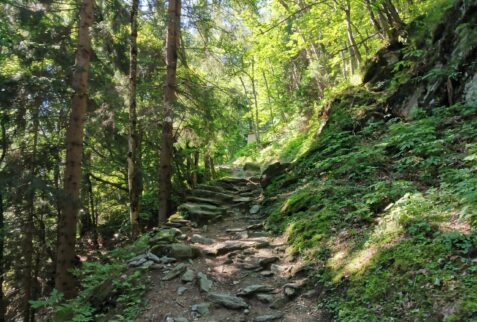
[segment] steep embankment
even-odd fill
[[[411,26],[406,45],[393,45],[380,51],[365,73],[366,86],[350,88],[333,99],[322,115],[327,121],[309,151],[292,164],[272,167],[265,171],[265,208],[268,215],[267,226],[273,231],[286,233],[292,252],[299,253],[317,266],[313,274],[320,297],[317,303],[322,311],[322,318],[340,321],[402,321],[425,320],[468,321],[477,319],[477,118],[477,1],[457,1],[431,35],[422,30],[429,26],[423,21],[417,21]]]

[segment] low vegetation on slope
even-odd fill
[[[329,120],[308,150],[264,190],[269,229],[286,233],[293,252],[300,254],[316,264],[315,277],[321,286],[319,303],[324,313],[339,321],[441,321],[472,321],[477,319],[477,172],[477,103],[471,96],[472,76],[475,71],[475,43],[462,33],[452,36],[455,30],[465,29],[472,34],[475,27],[475,20],[471,14],[477,5],[458,1],[454,9],[447,14],[446,19],[454,19],[445,30],[436,29],[431,47],[417,48],[414,43],[394,51],[404,57],[391,67],[393,77],[373,84],[347,89],[331,102]],[[417,84],[422,87],[411,107],[410,98]],[[428,60],[434,50],[438,57]],[[442,65],[442,61],[452,64],[451,68]]]

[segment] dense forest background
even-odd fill
[[[270,231],[287,234],[291,251],[317,264],[318,277],[330,292],[322,303],[334,319],[351,321],[354,313],[363,321],[370,316],[399,316],[392,307],[377,303],[384,292],[377,289],[383,279],[400,285],[408,271],[425,270],[426,282],[414,276],[414,284],[388,301],[422,309],[407,316],[408,320],[443,319],[424,315],[451,298],[422,303],[407,296],[429,296],[420,286],[431,283],[441,295],[451,283],[460,298],[445,316],[470,321],[476,318],[475,214],[476,198],[475,64],[476,50],[476,1],[428,0],[172,0],[168,1],[124,0],[4,0],[0,2],[0,270],[0,320],[31,321],[63,311],[74,312],[79,321],[94,320],[109,310],[92,306],[86,291],[96,292],[106,276],[127,270],[121,260],[143,246],[145,233],[165,223],[195,186],[221,177],[249,162],[263,166],[279,161],[285,165],[265,190],[264,209]],[[398,222],[411,237],[405,247],[383,255],[381,271],[354,283],[345,297],[341,291],[345,279],[360,268],[350,268],[334,252],[331,240],[344,231],[349,248],[358,253],[370,240],[386,250],[400,232],[384,213],[396,214],[395,204],[405,210]],[[118,286],[123,320],[131,320],[141,309],[140,297],[144,292],[143,276],[134,273]],[[447,223],[454,235],[435,234],[437,222]],[[459,264],[446,266],[451,256],[459,256]],[[395,271],[388,270],[391,261],[401,261]]]

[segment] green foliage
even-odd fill
[[[78,296],[71,300],[65,301],[62,295],[54,289],[48,298],[31,302],[34,308],[45,310],[53,321],[72,321],[76,322],[97,321],[132,321],[137,316],[144,304],[143,296],[146,290],[146,277],[142,269],[130,270],[125,263],[129,259],[140,253],[143,253],[147,246],[149,235],[144,235],[133,244],[123,248],[118,248],[110,252],[100,261],[82,263],[81,268],[75,270],[75,274],[81,283],[81,290]]]

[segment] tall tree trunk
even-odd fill
[[[272,95],[269,87],[267,78],[264,70],[262,70],[262,74],[266,88],[267,94],[267,98],[269,106],[270,113],[270,117],[272,121],[273,128],[275,129],[274,125],[274,116],[272,102]]]
[[[138,168],[138,145],[139,147],[137,128],[137,103],[136,99],[137,77],[137,33],[138,29],[137,22],[139,0],[133,0],[132,4],[130,22],[131,27],[130,42],[130,60],[129,83],[130,88],[129,95],[129,125],[128,148],[128,154],[127,158],[128,166],[128,181],[130,212],[130,221],[132,238],[136,238],[139,233],[139,200],[140,196],[139,177],[140,172]]]
[[[83,146],[84,127],[88,96],[88,76],[91,53],[91,43],[89,29],[93,22],[94,0],[83,0],[81,9],[78,36],[78,46],[75,59],[75,67],[72,82],[74,92],[71,105],[72,109],[68,129],[66,135],[66,162],[64,176],[64,185],[65,199],[62,204],[62,213],[58,220],[57,259],[56,266],[55,287],[59,292],[64,294],[66,299],[73,298],[77,291],[76,279],[70,270],[74,267],[75,259],[76,225],[80,204],[81,166]]]
[[[370,20],[376,31],[380,36],[383,39],[385,39],[385,33],[374,13],[370,0],[365,0],[365,4],[369,15]]]
[[[259,142],[259,132],[258,125],[254,116],[254,112],[252,107],[250,107],[251,118],[251,122],[252,128],[255,134],[257,143]],[[244,90],[244,93],[247,98],[247,102],[249,99],[248,92],[244,81],[242,77],[239,76],[242,86]]]
[[[23,251],[24,257],[23,286],[24,290],[23,309],[23,321],[27,322],[31,321],[32,314],[31,307],[29,302],[32,298],[32,276],[34,248],[33,245],[34,220],[35,203],[34,205],[35,193],[35,187],[36,165],[38,140],[39,124],[39,115],[41,100],[38,96],[34,104],[35,111],[33,117],[33,126],[32,130],[33,138],[33,148],[29,168],[30,172],[29,189],[27,196],[27,202],[26,221],[24,227],[24,232]]]
[[[3,288],[4,274],[4,238],[5,240],[4,233],[4,215],[3,194],[0,190],[0,320],[1,322],[5,321],[5,316],[6,308],[5,297]]]
[[[252,87],[252,92],[254,101],[255,113],[256,131],[257,139],[257,143],[260,145],[261,140],[260,139],[259,117],[258,103],[257,98],[257,94],[255,80],[255,68],[254,59],[252,59],[252,75],[251,79]]]
[[[204,154],[204,181],[207,182],[211,180],[211,174],[210,159],[210,155],[208,150],[206,150]]]
[[[180,25],[181,5],[180,0],[169,0],[168,17],[168,24],[167,43],[166,58],[167,70],[163,110],[163,120],[160,157],[159,182],[159,225],[165,223],[169,217],[172,191],[172,169],[173,147],[173,111],[176,100],[176,87],[178,51],[178,45],[180,29]]]
[[[193,187],[195,187],[197,185],[198,181],[198,174],[199,162],[200,154],[198,150],[197,149],[194,153],[194,164],[192,176]]]
[[[345,10],[346,22],[347,32],[351,57],[350,57],[352,68],[352,73],[354,73],[355,69],[361,64],[362,58],[359,49],[355,40],[354,37],[352,29],[351,12],[351,7],[349,2],[348,0],[347,5],[347,6]]]

